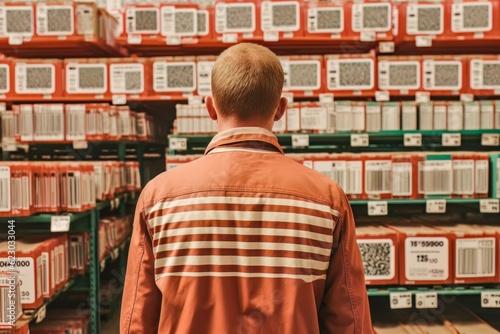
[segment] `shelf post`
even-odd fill
[[[98,209],[94,209],[91,211],[90,228],[90,270],[89,274],[90,278],[90,305],[91,327],[91,334],[100,334],[100,274],[99,251],[99,213]]]

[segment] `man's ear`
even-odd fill
[[[213,99],[211,96],[207,96],[206,98],[205,96],[205,102],[206,108],[208,112],[210,118],[215,121],[217,120],[217,115]]]
[[[284,97],[282,97],[279,102],[278,107],[275,114],[274,119],[274,121],[279,121],[283,116],[287,109],[288,103],[288,99]]]

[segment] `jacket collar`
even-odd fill
[[[266,129],[258,127],[242,127],[231,129],[221,132],[214,136],[204,153],[207,154],[214,149],[224,146],[232,146],[245,147],[245,142],[261,142],[267,146],[271,145],[273,147],[282,154],[284,154],[283,150],[280,145],[276,136]],[[242,145],[235,145],[239,143]]]

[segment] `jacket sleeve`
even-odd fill
[[[364,277],[364,269],[360,251],[357,245],[355,231],[355,223],[351,207],[344,193],[340,190],[341,202],[338,221],[334,231],[332,253],[326,279],[325,291],[319,313],[319,320],[321,333],[328,334],[340,333],[367,334],[373,333],[370,311]]]
[[[157,333],[161,308],[162,295],[155,283],[154,260],[152,240],[149,231],[148,223],[144,216],[143,197],[146,187],[139,198],[135,214],[133,225],[133,230],[129,250],[127,268],[123,293],[120,323],[120,334],[137,333]]]

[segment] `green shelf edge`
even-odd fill
[[[379,297],[390,296],[391,293],[410,293],[413,295],[419,293],[436,292],[438,296],[441,295],[453,295],[457,296],[466,295],[479,295],[483,292],[500,292],[500,286],[494,288],[481,286],[452,287],[438,288],[420,288],[417,286],[413,288],[403,287],[397,287],[385,289],[376,289],[367,287],[367,293],[369,297]]]

